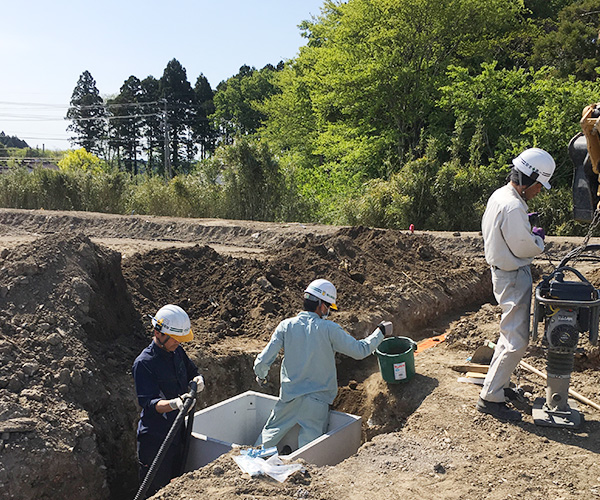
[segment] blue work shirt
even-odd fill
[[[281,366],[281,379],[280,398],[282,402],[288,402],[300,396],[310,394],[318,400],[331,405],[338,392],[335,356],[336,351],[356,359],[362,359],[373,353],[384,337],[379,329],[363,340],[356,340],[335,322],[321,318],[314,312],[302,311],[296,316],[282,321],[277,327],[268,344],[257,357],[254,364],[255,375],[264,380],[280,349],[284,348],[284,356]]]
[[[161,349],[154,341],[143,350],[134,362],[132,370],[139,405],[142,409],[138,429],[138,435],[149,434],[165,437],[170,429],[179,411],[174,411],[161,414],[156,411],[156,403],[160,400],[167,400],[175,398],[189,391],[188,384],[198,374],[198,370],[188,357],[183,348],[179,345],[172,353]]]

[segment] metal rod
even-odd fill
[[[579,401],[592,407],[600,411],[600,404],[594,402],[580,394],[569,388],[568,394]],[[547,380],[546,374],[532,366],[523,361],[518,364],[525,369]]]

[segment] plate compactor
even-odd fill
[[[575,428],[579,428],[583,419],[572,400],[568,398],[570,380],[574,365],[575,352],[581,335],[589,331],[589,340],[592,345],[597,345],[600,319],[600,292],[575,269],[566,265],[572,255],[580,256],[582,252],[580,248],[578,252],[570,252],[550,275],[544,277],[535,290],[533,317],[531,333],[532,341],[537,339],[539,322],[544,324],[542,343],[547,349],[547,377],[546,398],[539,398],[534,401],[532,413],[535,424],[545,426]],[[582,250],[597,250],[600,246],[592,245]],[[571,281],[565,279],[565,275],[574,275],[576,279]]]

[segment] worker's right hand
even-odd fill
[[[265,387],[267,383],[267,380],[265,379],[261,379],[261,378],[257,376],[256,379],[256,381],[260,387]]]
[[[539,212],[533,212],[526,214],[528,215],[529,223],[533,226],[539,224]]]
[[[168,400],[169,406],[174,410],[182,411],[187,400],[193,397],[189,393],[185,393],[178,397]],[[193,409],[195,405],[193,403],[188,410],[188,413]]]
[[[184,406],[184,400],[182,397],[178,397],[167,401],[172,410],[179,410],[179,411],[183,410]]]

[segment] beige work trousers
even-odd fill
[[[532,278],[530,267],[525,266],[513,271],[506,271],[496,268],[492,268],[492,281],[494,295],[502,310],[500,325],[500,335],[480,395],[483,400],[494,402],[505,402],[504,388],[508,386],[512,374],[524,355],[529,341],[529,328],[531,304]]]

